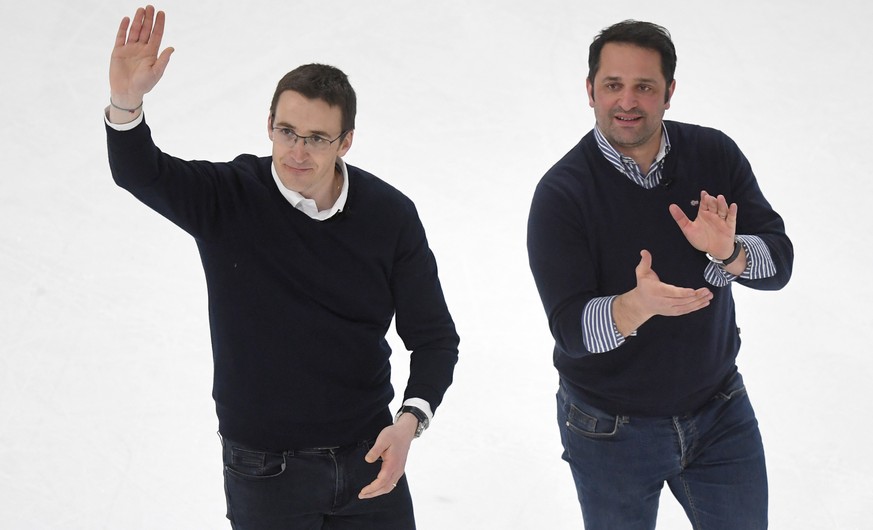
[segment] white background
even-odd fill
[[[419,207],[462,340],[456,379],[426,436],[414,442],[408,469],[421,529],[580,529],[581,518],[570,473],[563,461],[554,415],[555,376],[546,321],[526,262],[525,231],[530,198],[537,179],[594,125],[584,90],[588,44],[600,29],[627,17],[657,22],[671,30],[678,50],[677,89],[666,118],[717,127],[734,138],[751,161],[765,195],[783,216],[797,252],[793,280],[779,293],[734,288],[744,340],[739,360],[761,423],[769,465],[771,526],[777,529],[868,529],[873,483],[869,441],[871,362],[871,183],[869,167],[871,61],[868,35],[873,3],[838,1],[628,2],[443,0],[439,2],[321,0],[170,2],[158,6],[169,13],[165,44],[177,48],[162,83],[146,98],[146,115],[161,148],[180,157],[227,161],[242,152],[269,154],[266,114],[276,81],[302,62],[327,62],[347,71],[360,99],[355,144],[346,159],[401,188]],[[111,183],[101,114],[108,101],[108,60],[119,20],[137,7],[117,0],[71,2],[5,2],[0,9],[0,144],[3,166],[0,194],[0,527],[14,529],[227,528],[211,384],[211,358],[202,270],[193,240]],[[659,529],[691,527],[668,491],[663,492]],[[408,356],[393,337],[398,393],[402,393]]]

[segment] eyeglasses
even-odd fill
[[[343,137],[349,131],[344,131],[338,136],[332,140],[326,138],[319,135],[315,135],[305,136],[299,135],[293,130],[287,127],[272,127],[274,134],[273,139],[289,147],[295,147],[299,140],[303,140],[305,150],[309,152],[323,152],[329,149],[332,144]]]

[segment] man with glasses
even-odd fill
[[[279,81],[269,112],[266,130],[272,142],[272,157],[241,155],[227,163],[181,161],[158,150],[142,113],[143,98],[162,77],[173,49],[160,50],[166,16],[149,5],[120,23],[110,65],[111,102],[106,111],[109,163],[116,183],[196,238],[207,280],[214,365],[214,396],[222,441],[228,518],[236,529],[310,528],[407,529],[416,527],[404,469],[411,441],[423,432],[451,382],[459,341],[442,293],[435,261],[412,201],[371,174],[343,162],[354,137],[356,97],[344,73],[334,67],[312,64],[295,69]],[[397,332],[411,352],[411,367],[403,405],[393,418],[388,408],[393,395],[386,333],[395,314]]]
[[[596,127],[542,177],[533,198],[528,225],[529,260],[555,342],[553,360],[559,373],[558,418],[564,454],[573,474],[586,528],[654,529],[661,489],[666,481],[696,529],[758,529],[767,527],[767,482],[763,446],[756,419],[735,361],[741,343],[730,286],[735,282],[759,290],[781,289],[792,275],[793,249],[782,220],[762,195],[748,161],[733,141],[717,130],[662,119],[675,90],[676,53],[670,35],[662,26],[628,20],[605,29],[590,45],[587,89]]]

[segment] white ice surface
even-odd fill
[[[570,473],[563,461],[553,412],[556,379],[545,318],[527,266],[524,228],[535,182],[594,124],[584,91],[588,43],[601,28],[628,17],[654,21],[670,28],[678,49],[677,90],[667,118],[717,127],[732,136],[750,159],[766,196],[783,216],[797,251],[793,279],[786,289],[774,293],[735,288],[744,344],[739,360],[762,426],[769,467],[772,529],[868,529],[873,473],[870,455],[871,321],[871,178],[863,166],[869,163],[872,4],[858,1],[612,2],[556,1],[202,1],[167,0],[167,44],[177,48],[164,79],[146,99],[146,114],[161,147],[180,157],[227,161],[242,152],[269,153],[265,124],[271,93],[280,75],[306,61],[333,63],[348,72],[360,98],[356,138],[347,159],[393,183],[417,203],[440,266],[443,285],[463,342],[455,379],[430,431],[415,443],[408,467],[420,529],[576,529],[582,524]],[[3,166],[0,191],[0,527],[12,529],[227,529],[211,385],[211,358],[202,270],[192,239],[111,183],[101,113],[108,100],[108,60],[118,22],[137,7],[128,1],[4,2],[0,10],[0,144]],[[691,528],[667,490],[662,497],[659,529]],[[401,343],[392,336],[397,386],[402,389],[408,360]]]

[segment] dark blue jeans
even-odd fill
[[[337,448],[276,452],[262,451],[223,438],[224,481],[227,504],[227,516],[235,530],[322,530],[413,530],[415,526],[412,504],[405,474],[391,493],[362,501],[357,496],[361,489],[375,479],[381,467],[381,461],[369,465],[364,459],[371,446],[371,442]]]
[[[763,447],[757,422],[740,374],[736,375],[726,387],[695,413],[683,416],[658,418],[616,416],[586,404],[561,384],[557,395],[559,424],[564,451],[563,457],[571,466],[586,529],[650,530],[655,528],[660,493],[665,481],[684,509],[695,530],[754,530],[766,528],[768,523],[768,488]]]

